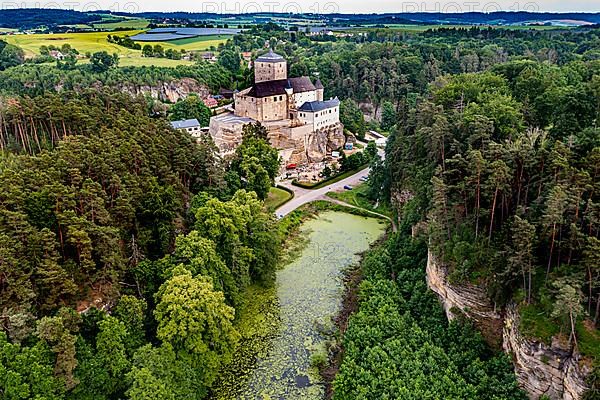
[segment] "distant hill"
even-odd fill
[[[93,14],[70,10],[50,9],[25,8],[21,9],[4,9],[0,10],[0,28],[31,29],[43,27],[50,27],[58,25],[65,25],[86,24],[98,20],[98,16],[94,16]]]
[[[321,23],[325,22],[329,26],[353,25],[426,24],[471,24],[509,25],[533,23],[542,24],[558,24],[571,25],[600,24],[600,13],[552,13],[506,12],[502,11],[490,13],[472,12],[468,13],[394,13],[372,14],[328,14],[324,15],[310,14],[304,14],[298,17],[317,20]],[[29,29],[62,25],[87,24],[98,21],[98,13],[110,13],[109,11],[82,12],[70,10],[42,9],[9,9],[0,11],[0,28],[8,28]],[[241,16],[233,14],[198,13],[188,12],[143,12],[134,14],[128,13],[111,13],[116,17],[137,17],[153,20],[198,21]],[[261,13],[259,14],[243,14],[244,19],[254,19],[262,22],[283,17],[289,17],[289,14],[273,13]]]

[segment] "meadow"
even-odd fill
[[[110,22],[110,19],[100,23],[94,23],[94,28],[107,30],[122,29],[145,29],[151,21],[143,18],[131,18],[123,21]]]
[[[106,51],[111,54],[116,53],[121,57],[120,65],[125,66],[155,65],[162,66],[173,66],[192,63],[188,61],[151,58],[144,58],[141,51],[123,47],[113,43],[109,43],[107,39],[108,35],[131,36],[143,32],[139,30],[131,30],[116,32],[98,32],[51,34],[34,34],[12,35],[3,36],[3,40],[22,48],[25,52],[27,58],[32,58],[39,54],[40,47],[53,45],[59,47],[67,43],[77,50],[82,54]],[[200,51],[207,50],[212,46],[216,46],[227,41],[231,37],[226,35],[213,35],[167,42],[154,42],[149,44],[154,45],[159,44],[166,49],[170,48],[179,50]]]

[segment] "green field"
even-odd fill
[[[376,209],[366,196],[369,189],[369,185],[363,183],[356,186],[351,190],[347,190],[340,192],[328,192],[327,196],[344,202],[357,207],[376,212],[392,217],[394,212],[386,206],[381,205]]]
[[[292,198],[292,194],[285,190],[276,187],[272,187],[266,200],[265,201],[265,207],[269,210],[274,212],[278,208]]]
[[[141,18],[132,18],[124,21],[110,22],[108,21],[94,24],[94,28],[104,29],[108,30],[119,29],[145,29],[151,21]]]
[[[21,48],[25,51],[26,57],[31,58],[39,54],[39,47],[53,45],[59,47],[67,43],[77,50],[82,54],[103,51],[118,54],[121,58],[120,65],[127,66],[155,65],[160,66],[173,66],[192,63],[188,61],[153,58],[143,58],[140,51],[127,48],[108,42],[107,36],[115,34],[122,36],[128,35],[132,36],[143,31],[137,30],[117,32],[100,32],[53,34],[7,35],[2,39]],[[154,45],[159,44],[166,49],[170,48],[179,50],[198,51],[206,50],[225,42],[231,36],[221,35],[214,35],[168,42],[153,42],[148,44]]]

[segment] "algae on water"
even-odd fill
[[[225,373],[213,396],[214,400],[237,399],[269,399],[273,400],[320,399],[324,398],[324,387],[311,365],[311,353],[318,352],[324,345],[326,334],[333,329],[332,319],[339,313],[343,291],[343,274],[345,269],[358,261],[358,254],[364,251],[381,236],[386,226],[379,220],[338,212],[324,212],[315,219],[305,222],[300,229],[306,234],[308,242],[300,256],[277,273],[276,293],[262,295],[254,293],[256,303],[244,307],[248,320],[242,323],[241,332],[244,337],[230,372]],[[256,323],[267,326],[253,327]]]

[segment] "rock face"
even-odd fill
[[[209,97],[210,93],[208,87],[191,78],[183,78],[167,82],[161,82],[156,85],[151,86],[147,85],[136,85],[128,83],[121,85],[120,89],[132,95],[149,95],[153,98],[165,102],[176,103],[178,100],[187,98],[191,94],[196,94],[201,98]]]
[[[318,130],[308,137],[307,157],[310,162],[320,162],[328,155],[332,152],[344,146],[345,142],[345,137],[343,131],[343,125],[339,123],[334,126]]]
[[[581,366],[579,354],[572,354],[569,350],[562,347],[556,339],[550,346],[523,337],[519,330],[520,317],[515,306],[511,305],[507,308],[504,322],[503,337],[503,347],[505,351],[513,356],[514,363],[518,381],[521,387],[527,391],[532,399],[537,399],[544,395],[552,399],[576,400],[580,398],[587,388],[585,378],[590,371],[585,366]]]
[[[552,400],[579,400],[587,388],[585,378],[590,371],[581,362],[579,354],[571,354],[570,350],[564,348],[556,341],[549,346],[524,337],[519,330],[519,316],[515,306],[511,305],[501,312],[494,308],[484,290],[472,284],[458,285],[449,284],[447,268],[437,261],[430,251],[427,266],[427,281],[430,288],[439,296],[449,319],[455,318],[460,313],[472,319],[488,342],[494,346],[501,346],[504,351],[511,355],[519,384],[529,395],[532,400],[537,400],[545,394]]]
[[[333,151],[343,147],[346,139],[344,135],[343,125],[340,123],[313,131],[313,124],[294,125],[291,120],[268,121],[263,124],[268,129],[268,138],[272,146],[279,150],[284,163],[292,163],[301,164],[309,162],[320,162]],[[236,116],[231,113],[225,113],[211,118],[209,130],[212,137],[222,154],[231,153],[242,142],[243,125],[256,122],[252,119]]]
[[[460,286],[452,285],[447,280],[448,273],[447,268],[439,263],[431,252],[429,251],[427,267],[427,281],[430,289],[436,293],[440,299],[446,312],[447,316],[450,320],[456,317],[459,313],[467,317],[473,321],[484,337],[493,347],[500,348],[501,343],[502,317],[490,303],[487,294],[482,288],[472,284],[465,284]]]

